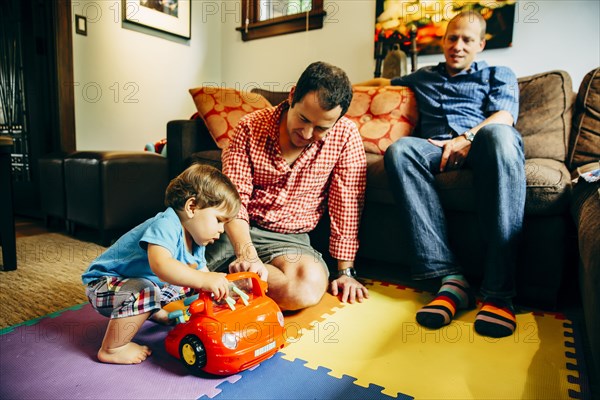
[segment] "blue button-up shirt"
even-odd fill
[[[473,62],[469,71],[464,71],[454,76],[449,76],[443,62],[435,66],[424,67],[409,75],[392,79],[391,84],[395,86],[406,86],[414,90],[418,103],[420,116],[419,129],[415,135],[425,138],[448,138],[460,134],[477,125],[494,113],[503,110],[509,112],[516,123],[518,115],[519,101],[519,92],[517,80],[515,74],[508,67],[490,67],[485,61]]]

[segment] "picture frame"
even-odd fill
[[[75,27],[76,33],[82,35],[87,36],[87,19],[85,16],[79,15],[75,15]]]
[[[473,10],[482,14],[487,22],[486,45],[485,49],[493,49],[511,47],[512,45],[516,6],[515,1],[509,0],[483,1],[465,1],[449,2],[444,0],[426,1],[404,0],[376,0],[375,43],[376,49],[378,41],[383,39],[384,47],[389,47],[388,41],[399,42],[402,48],[408,49],[410,45],[408,38],[413,24],[417,31],[417,51],[419,55],[436,54],[442,54],[442,38],[450,19],[461,11]]]
[[[122,0],[122,18],[123,22],[130,23],[146,27],[173,35],[179,37],[187,39],[191,39],[191,0]]]

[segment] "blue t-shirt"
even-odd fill
[[[126,278],[146,278],[161,286],[165,284],[152,271],[149,264],[147,252],[148,243],[163,247],[169,251],[175,259],[186,264],[197,264],[197,269],[206,269],[205,246],[193,244],[193,255],[186,250],[184,232],[178,216],[172,208],[168,208],[163,212],[159,213],[136,227],[124,235],[102,254],[92,261],[87,270],[82,274],[82,283],[87,284],[93,281],[106,276],[114,276]]]
[[[407,86],[415,92],[418,104],[420,117],[419,128],[415,135],[424,138],[448,139],[464,132],[477,125],[495,112],[503,110],[509,112],[516,123],[518,115],[519,103],[519,90],[517,80],[513,71],[506,67],[490,67],[485,61],[473,62],[470,69],[451,77],[447,73],[444,62],[434,66],[424,67],[409,75],[392,79],[391,84],[395,86]]]

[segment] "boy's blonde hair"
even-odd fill
[[[219,208],[223,207],[227,215],[231,218],[235,217],[239,210],[241,202],[240,197],[235,186],[228,177],[216,168],[209,165],[201,164],[193,164],[185,170],[170,182],[166,190],[165,197],[165,205],[176,210],[183,210],[186,201],[190,198],[195,198],[197,206],[201,209],[213,207]]]

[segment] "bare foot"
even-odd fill
[[[168,318],[168,314],[169,314],[166,310],[162,309],[161,309],[153,314],[148,318],[152,321],[162,325],[173,325],[174,321]]]
[[[148,347],[137,344],[133,342],[130,342],[122,346],[116,348],[108,349],[101,348],[98,352],[97,356],[99,361],[106,363],[121,364],[138,364],[145,360],[151,353],[151,351]]]

